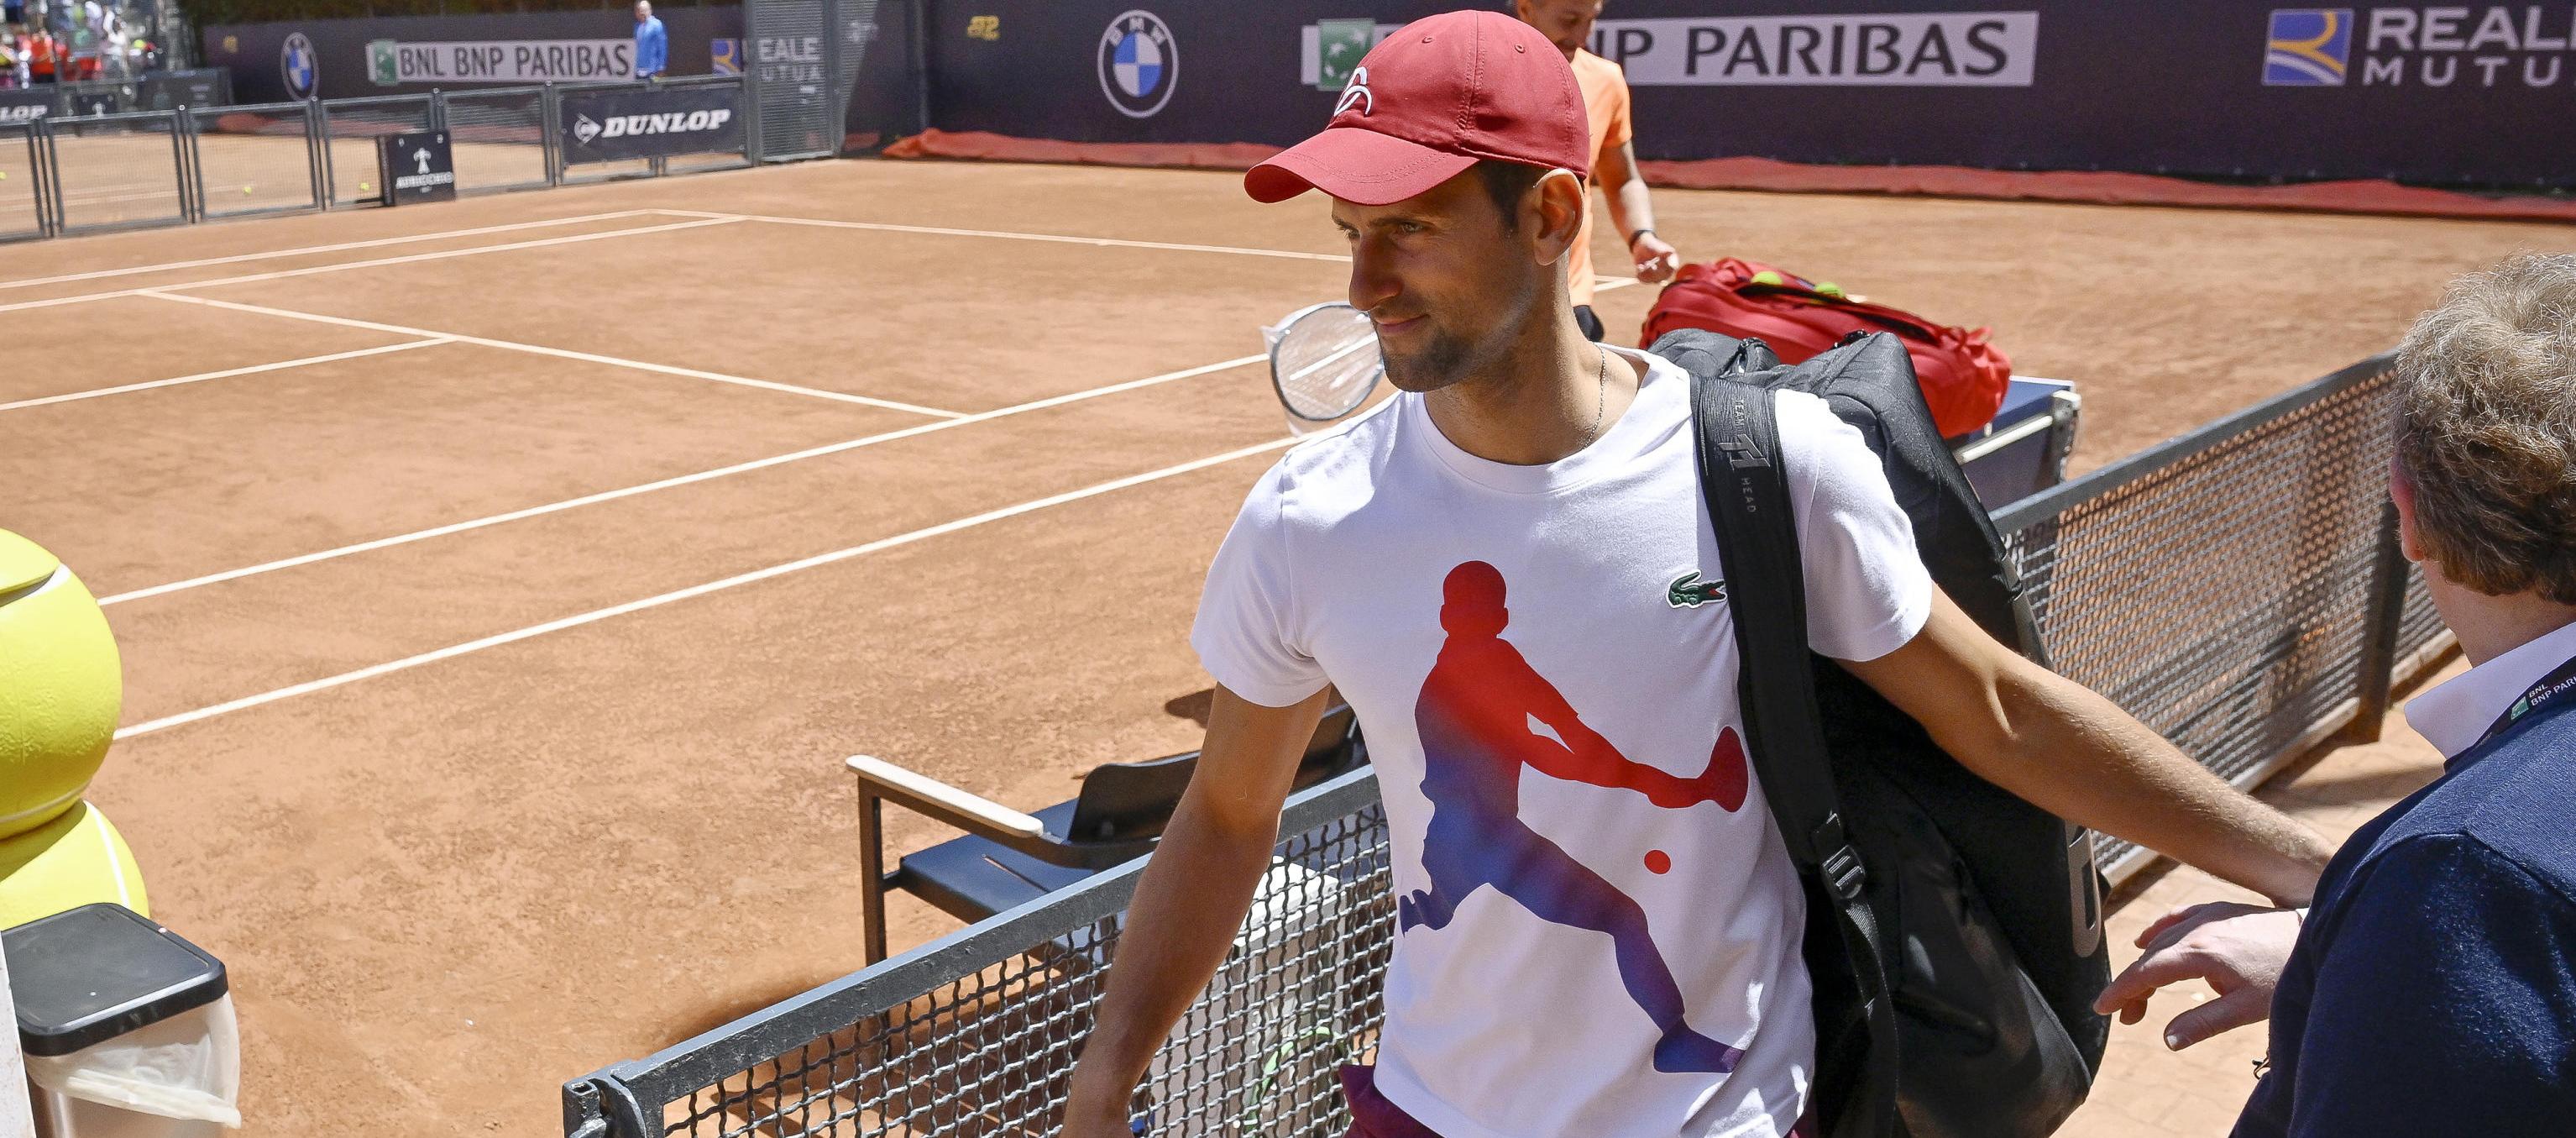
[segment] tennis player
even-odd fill
[[[1409,25],[1371,50],[1326,130],[1247,173],[1251,196],[1273,202],[1321,188],[1351,246],[1350,301],[1373,319],[1396,396],[1345,428],[1291,450],[1254,488],[1212,565],[1192,641],[1218,681],[1202,761],[1140,885],[1087,1047],[1071,1079],[1065,1133],[1076,1138],[1127,1136],[1130,1097],[1167,1034],[1225,957],[1271,860],[1282,804],[1331,683],[1358,710],[1384,794],[1397,921],[1376,1068],[1344,1071],[1358,1134],[1370,1138],[1777,1138],[1801,1123],[1815,1049],[1800,886],[1743,751],[1729,610],[1711,590],[1677,588],[1720,563],[1697,486],[1685,373],[1648,354],[1590,343],[1576,326],[1566,272],[1582,223],[1592,150],[1575,74],[1547,37],[1500,13],[1452,12]],[[2316,836],[2229,788],[2100,697],[2030,664],[1984,635],[1930,580],[1874,453],[1817,398],[1782,393],[1776,404],[1810,600],[1810,639],[1919,720],[1980,775],[2080,823],[2145,843],[2288,904],[2304,904],[2330,851]]]
[[[1673,278],[1681,261],[1677,250],[1654,233],[1655,219],[1646,183],[1639,172],[1634,151],[1630,94],[1621,67],[1585,48],[1604,0],[1515,0],[1515,14],[1542,33],[1565,55],[1575,74],[1587,116],[1594,183],[1605,193],[1614,225],[1630,251],[1638,280],[1655,285]],[[1592,214],[1588,207],[1568,265],[1568,282],[1577,320],[1589,340],[1602,341],[1606,331],[1591,306],[1596,288],[1591,259]]]

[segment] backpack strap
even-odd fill
[[[1888,959],[1876,917],[1866,902],[1867,874],[1842,820],[1826,748],[1808,644],[1801,550],[1781,458],[1773,392],[1741,382],[1695,375],[1692,396],[1701,489],[1716,537],[1739,654],[1739,694],[1752,764],[1793,862],[1815,889],[1816,900],[1832,907],[1866,1020],[1867,1053],[1851,1071],[1830,1070],[1833,1024],[1820,1024],[1819,1078],[1836,1074],[1855,1082],[1829,1090],[1844,1106],[1842,1124],[1828,1114],[1829,1138],[1884,1133],[1893,1120],[1895,1051],[1893,1008],[1887,992]]]

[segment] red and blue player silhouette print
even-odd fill
[[[1734,813],[1745,801],[1749,778],[1745,753],[1733,728],[1722,729],[1705,772],[1689,779],[1629,760],[1581,719],[1573,707],[1501,634],[1508,622],[1504,577],[1489,563],[1470,560],[1446,576],[1440,619],[1446,638],[1418,698],[1417,723],[1425,759],[1422,789],[1434,807],[1422,850],[1430,887],[1399,897],[1399,933],[1445,927],[1472,891],[1488,885],[1544,921],[1609,935],[1624,988],[1662,1033],[1652,1057],[1658,1071],[1731,1073],[1742,1052],[1689,1028],[1679,984],[1651,938],[1642,906],[1518,818],[1518,780],[1523,765],[1558,779],[1642,793],[1656,808],[1681,809],[1708,801]],[[1670,867],[1650,854],[1648,867],[1659,874]],[[1554,740],[1532,729],[1532,719],[1556,733]]]

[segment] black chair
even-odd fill
[[[851,756],[846,765],[858,778],[866,961],[873,964],[888,957],[883,895],[888,890],[904,890],[969,923],[1024,904],[1150,852],[1188,784],[1200,753],[1195,751],[1142,762],[1104,765],[1087,773],[1076,798],[1028,815],[871,756]],[[1365,764],[1366,753],[1352,709],[1340,704],[1325,712],[1294,781],[1300,790]],[[892,873],[884,868],[882,806],[888,801],[964,830],[965,835],[901,858]]]

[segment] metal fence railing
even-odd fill
[[[2381,356],[2000,511],[1996,519],[2031,590],[2057,669],[2103,692],[2239,785],[2248,785],[2340,731],[2376,732],[2392,686],[2439,659],[2450,643],[2398,550],[2384,491],[2392,422],[2388,357]],[[563,1086],[568,1138],[916,1138],[1048,1134],[1102,987],[1106,961],[1143,864],[1139,860],[644,1058],[607,1067]],[[1330,1136],[1348,1123],[1332,1076],[1338,1062],[1369,1060],[1394,930],[1383,823],[1373,771],[1367,767],[1290,799],[1277,856],[1227,965],[1163,1047],[1135,1107],[1149,1134]],[[2143,852],[2109,841],[2101,849],[2115,878],[2142,867]]]
[[[377,138],[387,135],[426,132],[437,129],[435,101],[431,95],[386,95],[323,101],[321,127],[324,183],[333,207],[379,201],[383,187],[378,184]]]
[[[459,193],[539,188],[549,185],[555,162],[548,89],[541,85],[470,92],[444,94],[441,119],[453,145]]]
[[[1996,519],[2038,614],[2056,670],[2101,692],[2218,773],[2246,786],[2357,721],[2376,730],[2394,670],[2436,642],[2439,620],[2407,619],[2407,595],[2421,590],[2397,551],[2385,493],[2394,418],[2387,404],[2388,359],[2380,356],[1999,512]],[[2119,879],[2149,857],[2125,842],[2097,835],[2104,864]]]
[[[376,140],[394,134],[448,131],[460,193],[500,191],[748,166],[751,144],[710,152],[566,166],[557,111],[564,87],[543,86],[248,105],[174,103],[165,109],[141,109],[199,93],[229,90],[220,72],[156,74],[136,83],[61,84],[53,105],[31,121],[0,126],[0,241],[244,216],[372,205],[382,200]],[[638,83],[587,84],[581,90],[639,93],[700,87],[748,94],[738,76],[706,76]],[[754,117],[737,95],[743,118]]]
[[[54,231],[58,234],[182,224],[194,217],[185,117],[177,111],[146,111],[40,120],[39,145],[49,152],[46,160]]]
[[[195,192],[202,219],[319,210],[325,202],[321,171],[320,108],[309,101],[184,109],[196,147]]]
[[[47,152],[39,144],[40,127],[34,123],[0,125],[0,242],[51,236],[50,197],[46,181],[48,174],[43,158]]]

